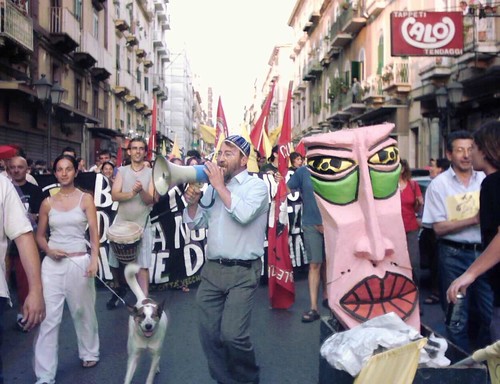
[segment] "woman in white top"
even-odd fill
[[[54,383],[58,365],[58,337],[65,301],[68,305],[74,324],[77,336],[79,356],[84,368],[94,367],[99,360],[99,346],[98,327],[95,306],[96,295],[94,278],[98,270],[98,258],[99,246],[96,208],[91,195],[76,188],[74,182],[78,166],[76,160],[68,155],[62,155],[54,160],[53,172],[60,185],[60,190],[52,196],[45,199],[41,205],[36,239],[40,249],[46,253],[42,266],[42,279],[46,309],[46,318],[42,323],[35,341],[35,353],[34,366],[37,379],[36,383]],[[90,241],[90,255],[88,249],[88,243],[85,237],[87,224],[89,229]],[[51,229],[47,240],[47,232]]]

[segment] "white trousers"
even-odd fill
[[[34,368],[37,379],[36,383],[55,383],[55,379],[58,362],[59,330],[62,318],[65,300],[66,301],[73,321],[77,337],[79,356],[81,360],[92,361],[99,361],[99,347],[98,326],[95,308],[96,295],[94,279],[85,277],[85,273],[90,260],[90,255],[62,259],[57,262],[49,257],[45,257],[42,264],[42,276],[43,292],[46,308],[46,316],[39,328],[38,334],[35,339],[34,352]]]

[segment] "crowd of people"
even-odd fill
[[[4,306],[9,304],[8,283],[14,269],[18,297],[17,322],[20,330],[28,331],[39,325],[34,347],[34,369],[38,384],[56,382],[58,336],[64,303],[68,305],[75,326],[81,363],[84,368],[94,367],[99,361],[99,339],[95,303],[96,295],[94,278],[98,271],[99,246],[96,209],[91,195],[80,190],[75,182],[77,172],[100,172],[110,181],[113,200],[119,202],[115,222],[132,221],[145,228],[137,259],[140,269],[137,282],[148,297],[153,232],[149,218],[152,206],[160,200],[153,186],[151,163],[146,160],[147,144],[142,138],[133,138],[129,144],[127,162],[119,165],[108,150],[101,151],[94,166],[87,171],[83,161],[72,148],[65,148],[52,164],[52,172],[60,186],[58,192],[44,199],[32,175],[48,173],[41,162],[34,162],[31,168],[23,152],[5,162],[5,176],[0,176],[0,216],[3,224],[0,229],[0,260],[7,258],[7,265],[0,278],[0,344],[2,335]],[[466,296],[458,317],[446,323],[448,339],[467,352],[500,339],[500,288],[498,276],[500,265],[500,199],[497,191],[500,186],[500,122],[491,122],[473,132],[455,131],[448,136],[445,159],[438,159],[430,164],[431,181],[424,195],[419,186],[412,178],[408,162],[402,158],[399,184],[401,211],[415,284],[421,285],[421,255],[428,260],[431,277],[431,295],[422,301],[426,304],[441,304],[445,311],[449,302],[456,302],[459,291]],[[268,189],[262,179],[249,176],[247,169],[251,146],[243,137],[235,135],[225,138],[215,162],[203,161],[195,150],[185,160],[172,158],[170,162],[186,166],[204,164],[209,184],[204,194],[195,182],[182,187],[186,204],[182,219],[191,229],[208,228],[206,258],[196,296],[198,310],[200,339],[212,378],[221,383],[240,382],[259,383],[259,370],[249,332],[252,307],[261,272],[268,218]],[[294,172],[287,182],[288,191],[299,191],[303,202],[302,228],[309,265],[308,282],[310,305],[302,315],[301,321],[307,323],[320,319],[318,303],[328,306],[324,268],[326,263],[323,224],[305,160],[298,152],[290,154],[290,170]],[[109,258],[115,292],[107,303],[107,309],[114,309],[126,294],[123,267],[111,249]],[[278,148],[274,147],[267,163],[261,165],[260,172],[273,174],[278,181],[282,177],[277,170]]]

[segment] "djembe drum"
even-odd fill
[[[115,223],[110,226],[107,231],[107,236],[110,245],[117,259],[121,262],[125,264],[135,261],[140,244],[142,239],[143,229],[142,227],[134,222],[125,221]]]

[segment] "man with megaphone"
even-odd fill
[[[210,183],[203,197],[196,186],[190,185],[184,194],[187,204],[183,215],[184,221],[191,229],[208,228],[207,245],[207,261],[203,267],[196,300],[198,305],[200,338],[208,363],[210,374],[217,382],[226,383],[232,382],[259,383],[259,367],[256,362],[254,349],[249,336],[250,317],[256,291],[260,279],[264,249],[265,233],[267,228],[268,190],[264,180],[250,175],[246,169],[251,145],[240,135],[231,135],[224,140],[217,157],[217,164],[209,162],[205,163],[205,172]]]

